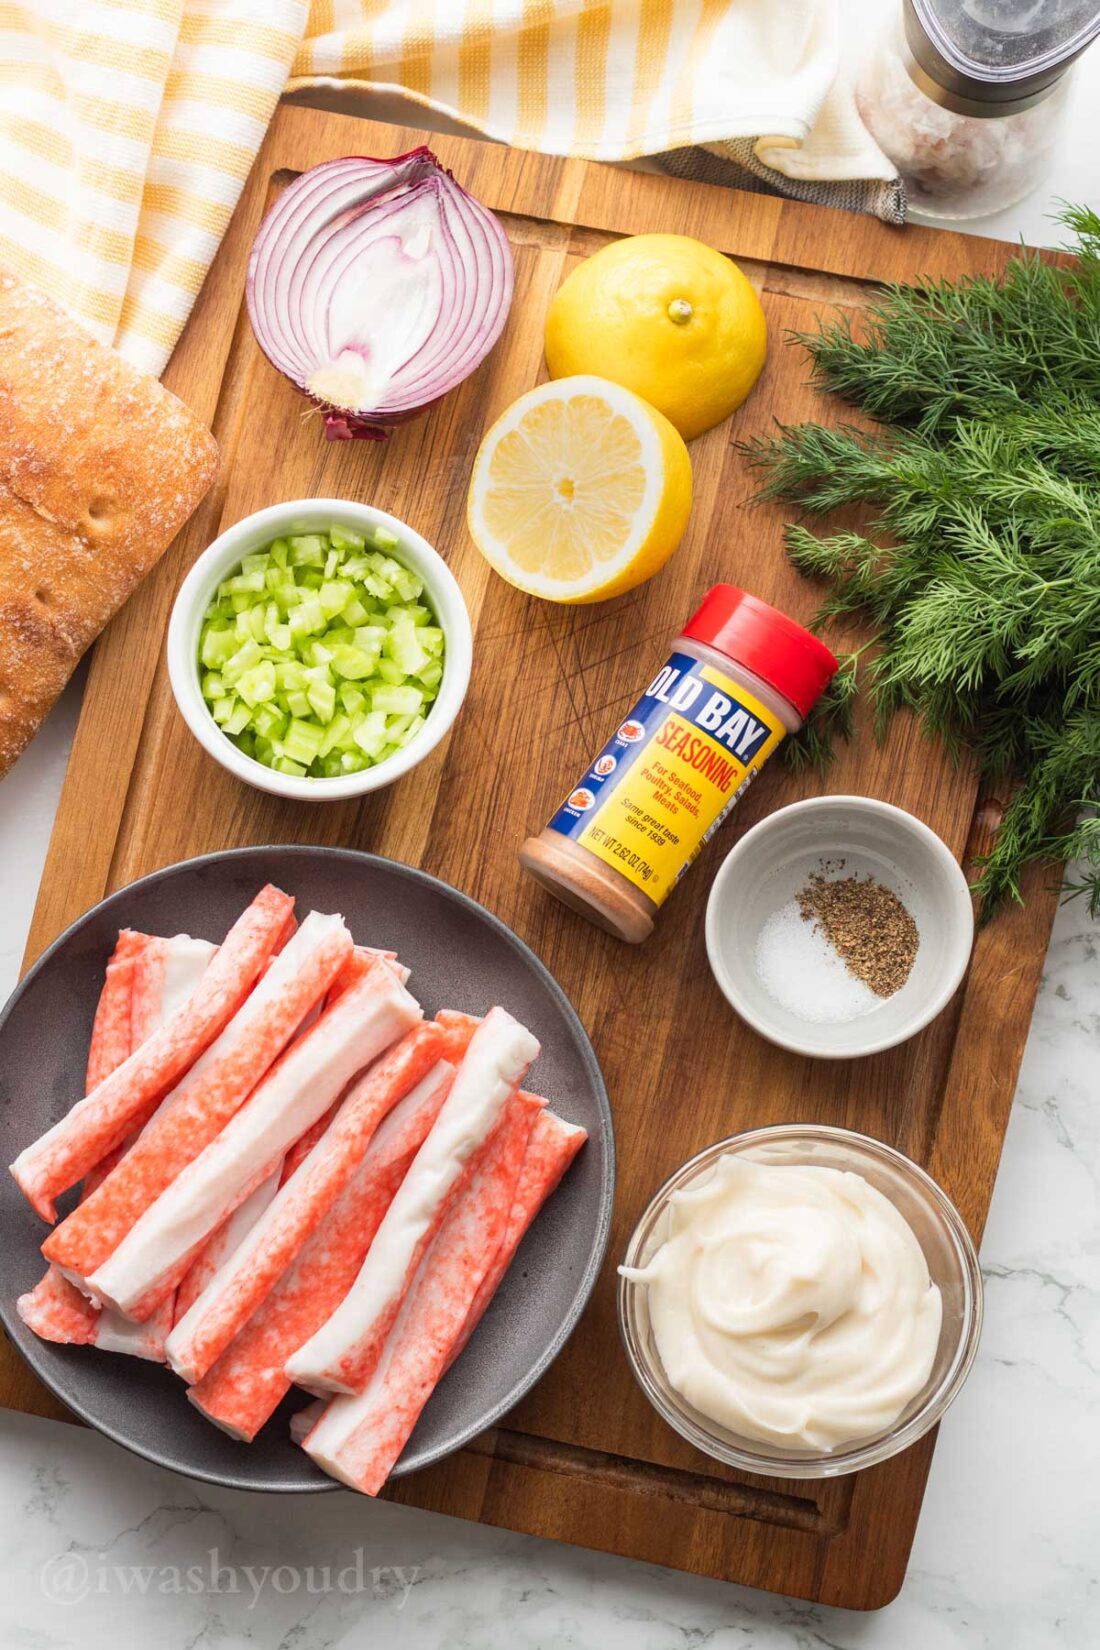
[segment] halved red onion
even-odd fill
[[[390,426],[423,411],[469,376],[493,347],[503,329],[513,294],[513,262],[506,236],[497,218],[453,179],[425,146],[390,160],[353,156],[321,164],[303,173],[286,189],[262,223],[250,256],[246,292],[248,311],[257,340],[272,364],[323,409],[329,439],[384,439]]]

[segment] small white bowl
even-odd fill
[[[963,872],[946,844],[920,820],[891,804],[858,796],[821,796],[790,805],[764,818],[744,835],[727,856],[714,881],[706,912],[706,946],[712,970],[724,995],[741,1017],[772,1042],[800,1054],[836,1059],[868,1055],[893,1047],[919,1032],[944,1008],[965,975],[973,943],[973,903]],[[823,1023],[797,1015],[774,998],[760,977],[756,962],[759,936],[770,915],[796,897],[811,875],[843,860],[835,875],[872,876],[899,896],[916,923],[921,939],[909,978],[897,992],[857,1018]]]
[[[462,592],[445,562],[420,534],[393,516],[368,504],[324,498],[293,500],[257,511],[225,530],[195,561],[177,595],[168,627],[167,656],[170,681],[176,703],[191,732],[209,754],[236,777],[261,790],[287,798],[311,801],[343,800],[385,787],[409,772],[435,748],[451,728],[466,695],[472,663],[472,630]],[[286,535],[326,530],[332,524],[363,534],[382,526],[399,540],[391,554],[423,580],[425,595],[445,636],[444,668],[439,690],[422,729],[405,748],[384,761],[353,774],[331,779],[281,774],[244,754],[216,724],[201,694],[198,653],[202,619],[219,583],[247,555]]]

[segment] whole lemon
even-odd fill
[[[613,242],[575,268],[552,300],[546,326],[546,358],[552,378],[592,373],[628,388],[662,412],[685,439],[691,439],[726,418],[748,395],[764,364],[767,341],[765,316],[752,285],[732,260],[692,237],[670,234],[645,234]]]

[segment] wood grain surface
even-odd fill
[[[865,1474],[822,1484],[752,1480],[703,1458],[659,1419],[634,1384],[618,1341],[613,1270],[633,1223],[661,1180],[694,1151],[740,1128],[799,1118],[854,1127],[894,1144],[931,1169],[980,1238],[1056,903],[1050,879],[1033,878],[1027,901],[982,930],[965,987],[929,1030],[900,1049],[860,1062],[810,1062],[766,1044],[733,1016],[709,975],[703,943],[704,902],[725,847],[763,812],[818,789],[880,796],[924,818],[963,859],[987,843],[999,806],[903,719],[880,747],[865,728],[823,781],[770,769],[662,913],[656,934],[643,948],[625,948],[548,899],[518,868],[515,849],[544,822],[664,657],[670,640],[712,581],[733,580],[804,620],[819,596],[791,570],[780,545],[781,509],[759,504],[732,443],[781,421],[840,416],[808,387],[805,355],[782,340],[833,304],[858,308],[871,281],[999,269],[1013,248],[956,234],[891,229],[865,217],[449,137],[426,139],[461,182],[502,215],[516,253],[516,301],[502,342],[472,380],[386,444],[324,442],[320,422],[257,350],[241,302],[247,253],[265,204],[301,168],[346,153],[397,154],[421,139],[415,133],[287,107],[278,116],[165,380],[214,427],[224,455],[220,480],[187,531],[97,646],[28,947],[27,961],[103,894],[159,866],[203,852],[246,843],[308,842],[363,847],[425,868],[481,900],[516,928],[557,975],[593,1036],[615,1111],[620,1176],[609,1262],[579,1329],[554,1367],[502,1426],[442,1465],[394,1485],[394,1500],[839,1605],[874,1609],[894,1596],[905,1573],[934,1439]],[[283,804],[235,781],[201,751],[174,710],[162,643],[171,600],[189,564],[223,526],[268,503],[304,495],[364,498],[406,519],[441,550],[461,583],[475,629],[475,665],[468,702],[450,738],[406,780],[357,804]],[[691,446],[697,497],[687,538],[666,570],[641,589],[608,604],[568,611],[524,598],[490,572],[465,532],[465,492],[475,450],[487,423],[542,375],[542,317],[567,270],[614,235],[658,229],[694,234],[737,257],[762,296],[772,337],[767,370],[743,410]],[[53,1415],[58,1408],[5,1346],[0,1402]]]

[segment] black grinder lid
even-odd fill
[[[904,0],[905,35],[923,88],[963,114],[1007,115],[1026,108],[1040,100],[1100,32],[1100,7],[1095,0]]]

